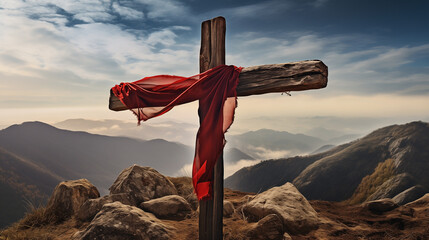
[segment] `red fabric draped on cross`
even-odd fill
[[[222,152],[225,143],[224,134],[232,123],[236,106],[236,89],[238,82],[238,77],[242,68],[234,66],[221,65],[194,76],[185,77],[166,75],[161,75],[149,77],[130,83],[122,83],[113,87],[112,91],[121,101],[126,106],[136,114],[139,122],[161,115],[167,112],[177,105],[194,101],[199,99],[199,107],[198,112],[200,120],[200,127],[197,134],[194,160],[193,167],[193,182],[194,188],[199,200],[211,198],[213,182],[213,171],[216,161]]]

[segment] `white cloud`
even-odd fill
[[[153,33],[143,30],[136,30],[130,31],[114,24],[98,22],[113,17],[109,13],[97,11],[109,8],[107,2],[95,1],[90,1],[88,7],[81,1],[64,3],[61,1],[25,2],[18,1],[14,4],[3,3],[0,13],[2,20],[0,24],[1,31],[0,38],[0,90],[5,93],[0,96],[0,107],[26,107],[31,106],[44,107],[82,105],[89,101],[93,104],[101,104],[105,102],[109,87],[122,81],[134,81],[144,76],[165,73],[188,75],[192,72],[191,62],[196,60],[198,50],[192,43],[180,45],[181,50],[170,49],[176,42],[176,31],[189,30],[187,26],[178,26],[161,29]],[[73,17],[94,23],[67,26],[67,18],[63,15],[55,13],[55,8],[48,4],[56,4],[66,10],[74,13]],[[163,44],[163,50],[159,51],[153,47],[158,43]],[[120,14],[126,14],[123,7]],[[29,16],[35,14],[36,18]],[[13,82],[15,87],[10,87]]]
[[[143,19],[144,17],[144,13],[128,7],[122,6],[118,3],[117,2],[113,2],[112,7],[114,10],[116,12],[122,17],[125,19],[132,20],[136,20]]]
[[[167,29],[163,29],[163,30],[151,33],[147,39],[147,43],[152,44],[150,45],[162,44],[166,46],[170,46],[174,44],[175,42],[175,38],[178,36],[171,31],[172,30]]]
[[[350,35],[342,35],[323,37],[315,33],[295,33],[279,38],[269,37],[250,32],[232,37],[234,46],[227,56],[228,64],[247,66],[314,59],[321,59],[329,68],[329,75],[328,88],[323,91],[342,95],[347,94],[356,94],[395,93],[417,94],[414,84],[425,83],[424,74],[410,74],[404,71],[402,67],[412,64],[419,64],[419,59],[429,55],[429,44],[425,44],[413,46],[394,47],[373,45],[368,36]],[[251,40],[242,42],[243,37]],[[357,39],[368,39],[362,41]]]
[[[224,178],[226,178],[234,174],[234,173],[242,168],[255,165],[261,162],[261,160],[241,160],[233,164],[225,164],[224,168],[225,170],[224,174]]]
[[[227,16],[241,18],[260,18],[264,17],[268,15],[279,14],[277,13],[285,14],[286,11],[290,9],[291,5],[290,1],[274,0],[268,1],[262,1],[261,3],[257,3],[239,6],[240,7],[233,7],[218,9],[211,12],[208,15],[216,16],[217,15]]]
[[[114,16],[106,12],[102,11],[94,11],[96,12],[91,12],[77,13],[72,17],[75,19],[76,19],[89,23],[91,23],[103,21],[110,21],[114,19]]]
[[[252,155],[255,155],[259,159],[276,159],[283,158],[291,156],[291,152],[286,150],[271,150],[260,146],[256,147],[251,145],[246,147],[250,150],[248,152],[250,153],[251,151]]]

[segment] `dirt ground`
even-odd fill
[[[419,205],[403,206],[383,214],[375,214],[360,205],[355,205],[351,206],[336,202],[318,201],[310,201],[311,205],[317,211],[322,222],[318,229],[313,231],[306,235],[291,235],[292,239],[302,240],[305,239],[339,239],[343,240],[366,239],[385,239],[394,240],[399,239],[422,240],[429,239],[429,205],[425,206]],[[80,229],[84,229],[86,224],[79,227],[74,220],[70,220],[59,225],[53,226],[46,226],[42,228],[29,230],[39,232],[38,236],[44,236],[39,233],[46,233],[46,238],[31,238],[31,233],[23,234],[28,238],[16,238],[20,239],[69,239],[74,233]],[[244,219],[240,211],[236,211],[232,216],[224,219],[224,240],[230,240],[247,239],[246,235],[248,230],[257,223],[248,223]],[[191,240],[198,239],[198,215],[195,211],[189,218],[180,221],[170,220],[163,220],[164,223],[175,228],[176,231],[174,239],[182,239]],[[247,201],[246,196],[251,194],[225,189],[225,199],[231,201],[234,205],[237,208]],[[0,233],[0,239],[7,239],[2,237]]]
[[[403,206],[383,214],[375,214],[360,205],[355,205],[351,206],[336,202],[320,201],[310,201],[311,204],[318,213],[323,222],[320,227],[306,235],[291,236],[293,240],[314,239],[339,239],[343,240],[366,239],[380,239],[397,240],[395,239],[424,240],[429,239],[429,206]],[[254,223],[247,223],[240,212],[236,212],[229,218],[224,218],[224,239],[246,239],[246,233]],[[198,239],[198,217],[196,213],[190,218],[182,221],[163,221],[177,229],[176,235],[177,239],[185,239],[194,240]],[[225,199],[231,201],[236,208],[246,202],[245,196],[251,194],[225,189]]]

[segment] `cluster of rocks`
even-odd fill
[[[62,221],[72,217],[81,222],[87,222],[86,228],[74,234],[72,239],[174,239],[174,228],[164,223],[161,219],[181,220],[191,216],[196,207],[182,196],[178,195],[178,190],[170,180],[152,168],[134,165],[121,172],[117,179],[109,189],[111,194],[101,197],[97,189],[86,179],[62,182],[56,187],[47,207],[47,211],[56,216],[56,221]],[[289,234],[304,234],[315,229],[321,224],[316,212],[308,202],[290,182],[282,186],[273,188],[255,196],[247,196],[247,201],[236,209],[232,203],[224,200],[224,216],[229,217],[236,212],[249,222],[250,228],[247,234],[249,239],[290,239]]]

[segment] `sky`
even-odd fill
[[[226,63],[244,67],[256,65],[320,59],[329,67],[328,87],[324,89],[290,93],[292,96],[273,94],[240,98],[232,131],[236,133],[264,128],[295,132],[309,132],[317,128],[340,130],[345,133],[362,133],[384,125],[418,120],[429,121],[429,7],[429,1],[303,0],[240,1],[149,0],[1,0],[0,5],[0,126],[36,120],[53,123],[72,118],[99,119],[116,119],[126,121],[136,121],[130,112],[113,112],[108,110],[109,88],[121,82],[131,82],[150,75],[165,74],[190,76],[198,73],[198,61],[201,21],[224,15],[227,22],[226,45]],[[197,103],[177,107],[162,117],[148,121],[148,124],[170,121],[198,124]]]

